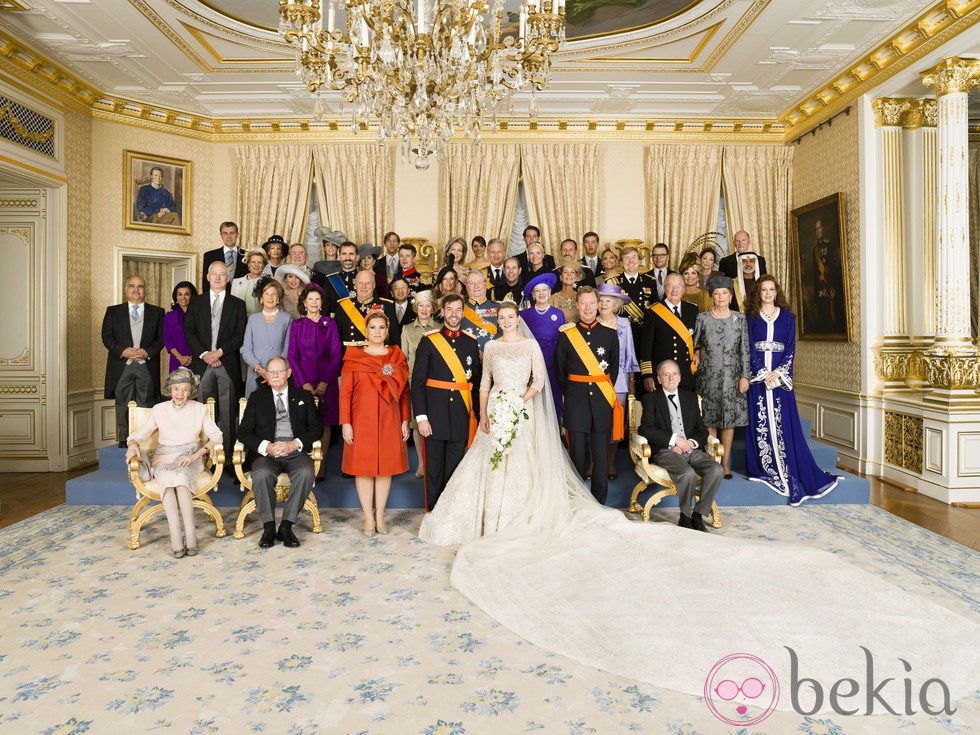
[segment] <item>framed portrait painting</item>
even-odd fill
[[[849,341],[851,337],[847,266],[848,261],[843,193],[838,193],[792,210],[792,239],[795,264],[799,335],[802,340]]]
[[[191,235],[191,161],[126,150],[124,154],[123,173],[123,187],[124,195],[123,224],[125,228]]]

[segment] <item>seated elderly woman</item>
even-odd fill
[[[212,447],[222,445],[222,433],[210,417],[205,405],[195,401],[199,379],[190,369],[181,367],[169,374],[162,389],[165,394],[169,392],[171,400],[156,404],[151,410],[149,418],[128,438],[127,460],[139,455],[139,445],[150,437],[154,431],[159,431],[158,446],[151,459],[151,474],[160,489],[160,496],[168,522],[174,558],[197,555],[197,542],[192,503],[198,476],[204,471],[203,459]],[[208,442],[201,447],[200,438],[202,431],[208,438]]]

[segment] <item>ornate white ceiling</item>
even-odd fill
[[[541,117],[586,117],[600,119],[698,118],[707,119],[775,119],[934,4],[933,0],[621,0],[589,0],[598,9],[572,28],[573,36],[559,56],[551,88],[537,98]],[[107,94],[214,118],[297,118],[311,115],[310,95],[293,74],[293,54],[271,26],[276,21],[277,0],[6,0],[0,3],[0,24],[6,32]],[[526,100],[516,100],[513,113],[525,112]],[[339,114],[339,96],[332,112]]]

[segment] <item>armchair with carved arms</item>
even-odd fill
[[[245,493],[242,500],[233,535],[236,539],[244,538],[244,525],[249,515],[255,511],[256,505],[252,484],[251,471],[244,471],[245,447],[239,440],[235,442],[233,456],[233,462],[236,474]],[[322,528],[318,504],[312,489],[303,507],[310,512],[312,519],[312,529],[314,533],[320,533]],[[288,473],[280,473],[276,482],[275,490],[277,503],[282,503],[288,498],[290,487]],[[322,443],[318,440],[312,443],[309,453],[314,463],[314,474],[318,474],[323,457]],[[241,397],[240,402],[239,422],[241,422],[248,399]]]
[[[649,522],[651,510],[665,497],[678,494],[675,484],[666,470],[650,460],[651,448],[647,439],[638,432],[642,417],[642,403],[630,394],[628,401],[629,448],[636,472],[640,479],[631,494],[628,512],[642,514],[642,521]],[[706,452],[719,463],[725,450],[718,439],[709,434]],[[711,508],[711,526],[718,529],[722,526],[718,504],[713,502]],[[660,486],[664,488],[653,493],[641,507],[637,497],[651,485]]]
[[[129,527],[130,537],[129,548],[133,550],[140,548],[140,529],[153,517],[164,510],[156,480],[141,480],[139,474],[139,457],[132,457],[127,464],[129,478],[136,491],[137,501],[131,513]],[[221,516],[208,495],[218,484],[225,463],[224,448],[219,444],[214,447],[205,462],[205,470],[198,475],[196,485],[191,490],[194,496],[192,506],[201,510],[215,523],[217,538],[225,537],[226,533]],[[134,433],[150,416],[151,408],[138,407],[132,400],[128,403],[129,417],[129,434]],[[147,440],[140,444],[141,456],[152,457],[158,443],[158,432],[154,432]],[[206,401],[209,416],[214,419],[215,405],[213,397]],[[202,444],[208,442],[208,438],[202,431],[201,438]]]

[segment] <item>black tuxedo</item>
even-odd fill
[[[670,445],[671,439],[675,434],[668,399],[663,389],[659,388],[642,396],[641,400],[643,411],[638,433],[646,438],[650,444],[651,459],[667,471],[676,486],[681,513],[690,524],[690,512],[700,476],[700,495],[693,509],[704,517],[710,513],[713,500],[724,476],[723,468],[706,452],[708,433],[700,412],[697,396],[692,392],[679,387],[676,398],[685,437],[696,442],[697,447],[685,453],[675,452]]]
[[[220,247],[205,252],[203,258],[202,285],[202,293],[209,291],[210,287],[207,280],[208,270],[212,262],[225,262],[224,247]],[[248,271],[247,265],[244,260],[244,251],[238,247],[234,269],[228,269],[231,271],[229,281],[226,287],[226,291],[230,292],[231,285],[231,281],[237,278],[247,275]]]
[[[683,338],[659,315],[651,308],[647,309],[640,344],[640,352],[638,357],[643,377],[655,377],[658,364],[663,360],[672,359],[678,363],[681,375],[681,387],[691,391],[695,389],[689,350]],[[682,300],[680,306],[682,322],[692,336],[698,313],[698,306]],[[667,307],[672,308],[664,301]]]
[[[389,281],[393,278],[396,273],[401,270],[400,264],[396,262],[395,271],[389,275],[387,268],[387,252],[383,249],[381,254],[375,264],[373,269],[376,274],[381,274]],[[395,256],[397,262],[397,250]]]
[[[107,307],[103,320],[101,333],[102,341],[108,352],[105,375],[104,394],[105,399],[115,398],[115,388],[126,365],[127,360],[121,356],[122,350],[133,347],[130,323],[130,306],[128,302]],[[159,401],[160,393],[160,353],[163,348],[162,326],[165,313],[161,307],[144,303],[143,312],[143,327],[139,347],[147,352],[146,366],[150,374],[153,388],[151,405]]]
[[[251,466],[253,491],[258,512],[264,523],[274,522],[275,487],[279,473],[287,472],[290,482],[290,490],[282,515],[283,521],[295,523],[299,513],[312,490],[315,478],[313,462],[308,453],[313,443],[321,438],[323,424],[316,411],[314,398],[307,390],[289,385],[287,399],[292,438],[300,440],[303,448],[284,457],[264,456],[258,451],[263,441],[273,442],[277,439],[274,391],[267,385],[261,385],[255,390],[248,399],[239,429],[239,439],[246,448],[246,464]]]
[[[721,259],[718,266],[718,270],[723,274],[731,278],[737,278],[738,274],[738,253],[733,253]],[[767,274],[766,259],[757,255],[756,278],[762,277],[760,276]]]
[[[201,401],[214,396],[223,434],[226,456],[231,458],[234,445],[238,412],[237,400],[242,388],[240,349],[243,343],[247,317],[245,303],[227,292],[224,297],[215,348],[222,350],[221,367],[213,369],[201,359],[200,355],[211,350],[212,339],[211,328],[211,292],[208,288],[201,294],[191,299],[184,321],[184,334],[192,353],[191,369],[202,378],[200,390]]]
[[[588,327],[579,322],[562,330],[557,339],[554,357],[555,374],[563,395],[562,425],[568,431],[569,453],[573,463],[582,477],[586,476],[591,453],[592,474],[591,491],[600,503],[605,503],[608,485],[608,447],[613,431],[613,408],[597,385],[590,382],[577,382],[570,379],[570,375],[586,376],[589,372],[567,335],[573,330],[578,330],[599,362],[607,362],[606,371],[614,385],[619,371],[619,338],[616,330],[595,322]]]
[[[337,304],[334,317],[338,327],[339,334],[344,350],[352,343],[363,343],[367,338],[353,322],[343,307],[344,301],[349,301],[365,317],[372,311],[382,310],[389,320],[389,332],[385,344],[391,346],[400,346],[400,338],[401,328],[396,318],[393,302],[389,299],[381,298],[375,298],[370,302],[363,304],[357,301],[354,295],[347,299],[341,299]]]
[[[164,313],[162,308],[148,304],[143,305],[143,323],[138,346],[147,352],[147,358],[143,365],[136,363],[127,365],[127,359],[121,356],[123,350],[134,347],[131,325],[130,306],[129,301],[106,308],[101,331],[102,341],[108,352],[105,372],[104,397],[115,399],[116,420],[118,441],[124,441],[128,435],[128,402],[134,401],[141,406],[152,406],[160,400],[160,353],[163,347],[162,328]]]
[[[456,382],[452,372],[429,337],[425,336],[419,341],[411,381],[412,410],[416,417],[425,416],[431,424],[432,434],[423,440],[423,453],[425,477],[426,507],[430,510],[434,507],[447,483],[466,451],[470,427],[470,416],[458,391],[426,385],[428,380]],[[468,380],[472,385],[473,415],[479,414],[479,388],[482,376],[482,365],[477,340],[464,332],[452,332],[444,328],[440,331],[460,360],[464,370],[471,371]]]
[[[250,465],[259,454],[259,445],[264,441],[274,441],[276,437],[276,412],[272,388],[267,385],[259,385],[249,397],[239,428],[238,438],[246,448],[246,465]],[[303,443],[303,453],[311,451],[313,442],[320,440],[323,430],[323,423],[316,411],[316,405],[312,394],[300,387],[289,385],[288,390],[288,408],[293,435]]]
[[[403,317],[398,322],[399,330],[416,319],[417,315],[412,305],[411,299],[405,303],[406,305],[405,311]],[[392,308],[397,316],[397,305],[392,301]]]
[[[668,267],[663,270],[662,279],[664,283],[658,282],[656,269],[652,268],[645,273],[654,285],[654,297],[651,303],[662,300],[665,296],[664,286],[668,275],[676,273],[678,272]]]

